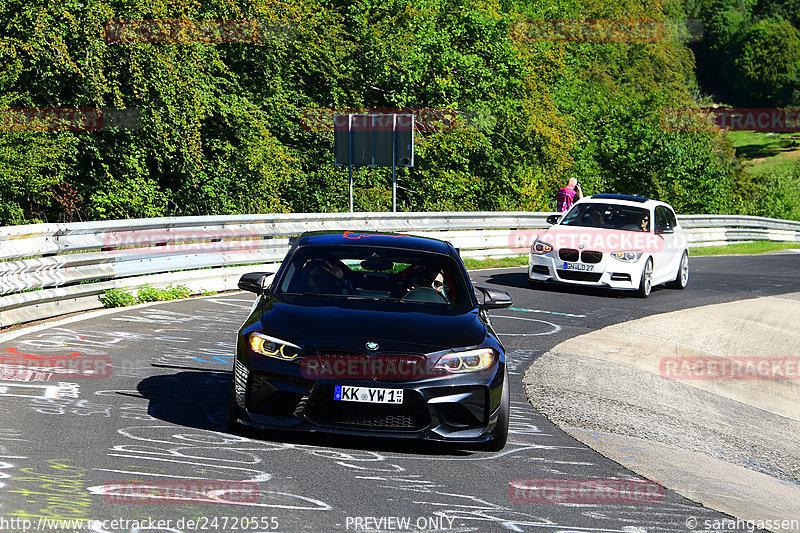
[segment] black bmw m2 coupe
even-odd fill
[[[487,311],[512,305],[508,292],[473,286],[456,249],[449,243],[434,239],[398,234],[341,231],[306,233],[296,240],[276,274],[256,272],[243,275],[238,287],[258,294],[251,313],[238,333],[229,412],[229,424],[275,429],[428,439],[462,444],[475,443],[496,451],[505,447],[509,422],[509,387],[504,348],[490,324]]]

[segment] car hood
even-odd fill
[[[558,224],[548,228],[538,236],[541,238],[551,236],[551,237],[575,234],[598,235],[608,234],[621,231],[617,229],[591,227],[587,226],[569,226]]]
[[[265,333],[299,345],[307,352],[315,350],[342,350],[356,352],[366,352],[366,342],[376,342],[379,346],[375,353],[395,352],[400,353],[429,353],[451,348],[476,346],[483,342],[487,334],[487,327],[481,320],[476,309],[462,314],[444,315],[418,310],[416,305],[413,309],[380,310],[359,308],[351,302],[303,306],[272,300],[265,304],[261,312],[261,322]],[[411,307],[401,304],[395,304],[388,307]]]

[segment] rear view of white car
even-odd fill
[[[687,239],[670,204],[643,197],[613,194],[598,194],[578,201],[564,216],[552,215],[547,221],[553,225],[538,236],[531,245],[528,274],[532,286],[545,281],[552,281],[581,285],[636,291],[639,296],[647,298],[653,286],[664,284],[681,290],[688,284],[689,266]]]

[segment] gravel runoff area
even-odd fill
[[[525,390],[533,406],[577,439],[624,466],[706,506],[745,520],[800,520],[800,370],[789,361],[800,360],[800,293],[699,307],[652,316],[609,327],[565,341],[535,360],[524,376]],[[788,358],[781,370],[795,373],[782,379],[752,376],[743,365],[737,372],[747,379],[721,379],[718,367],[689,380],[675,378],[667,364],[693,357],[720,357],[733,361],[757,363],[763,358]],[[800,531],[794,527],[771,530]]]

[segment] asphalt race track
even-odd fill
[[[559,288],[529,289],[524,268],[472,272],[473,282],[507,290],[515,300],[513,308],[492,313],[493,322],[508,350],[512,385],[511,434],[507,448],[499,453],[382,439],[355,439],[254,432],[231,435],[224,425],[235,333],[254,300],[247,292],[133,308],[30,332],[0,343],[0,354],[13,355],[110,357],[112,374],[100,380],[2,374],[0,428],[0,531],[87,531],[103,532],[276,531],[514,531],[668,533],[691,531],[689,525],[730,518],[665,490],[660,501],[615,503],[562,503],[513,501],[508,486],[514,480],[596,480],[641,478],[561,432],[527,403],[519,380],[534,358],[567,338],[619,322],[683,308],[797,291],[800,279],[800,253],[751,257],[692,258],[689,288],[683,291],[659,288],[646,301],[617,293]],[[225,488],[257,487],[255,493],[227,492],[215,499],[188,492],[198,479]],[[78,519],[83,527],[55,524],[44,519]],[[173,488],[170,499],[159,498],[164,492],[142,490],[148,486]],[[724,531],[752,531],[743,526]]]

